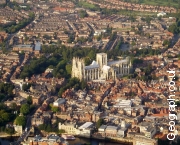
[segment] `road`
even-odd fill
[[[10,144],[11,145],[21,145],[21,141],[22,142],[29,136],[32,125],[31,127],[31,121],[32,117],[36,111],[40,106],[39,104],[27,117],[27,120],[25,128],[29,129],[27,131],[23,131],[23,133],[21,135],[18,139],[18,140]]]
[[[18,139],[18,140],[10,144],[13,145],[20,145],[22,141],[23,142],[29,135],[31,126],[31,116],[27,116],[26,128],[25,126],[26,129],[27,127],[27,131],[23,131],[23,132],[19,138]]]
[[[9,46],[11,38],[17,35],[17,33],[12,33],[14,34],[9,34],[7,38],[5,48],[6,46],[6,50],[9,50]]]

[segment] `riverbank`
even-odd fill
[[[15,134],[11,135],[4,132],[0,132],[0,138],[8,138],[12,137],[16,138],[20,136],[19,134]]]
[[[81,145],[85,144],[98,145],[132,145],[132,142],[127,142],[127,140],[125,139],[117,140],[116,138],[112,139],[107,138],[101,139],[93,137],[89,138],[85,137],[75,136],[77,138],[74,140],[68,140],[68,141],[70,145]],[[17,140],[18,137],[16,136],[7,136],[9,137],[5,137],[1,138],[0,136],[0,141],[2,144],[3,145],[9,145],[11,141],[12,142],[16,140]],[[29,137],[26,143],[27,143],[34,137]]]
[[[133,140],[130,138],[120,138],[116,137],[106,138],[108,137],[101,138],[97,136],[85,137],[87,136],[81,136],[75,135],[76,139],[76,140],[81,141],[79,140],[84,140],[85,142],[83,143],[88,143],[92,141],[93,142],[98,142],[103,143],[103,142],[107,143],[106,142],[118,144],[123,145],[131,145],[133,144]],[[19,134],[16,134],[10,135],[6,133],[2,132],[0,132],[0,138],[2,138],[2,139],[11,141],[16,140],[19,136]],[[76,141],[69,141],[74,145],[73,143]],[[87,140],[88,142],[86,142]]]
[[[91,139],[89,140],[94,139],[101,141],[105,141],[106,143],[106,141],[114,143],[117,143],[125,145],[132,145],[133,144],[133,140],[130,138],[120,138],[116,137],[106,138],[108,137],[104,138],[101,138],[93,136],[89,138],[87,137],[79,136],[75,136],[79,138],[82,138]]]

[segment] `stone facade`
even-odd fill
[[[158,145],[157,140],[145,138],[137,137],[135,138],[133,138],[133,145]]]
[[[107,61],[107,54],[105,53],[97,53],[96,56],[96,61],[93,61],[91,65],[87,66],[85,66],[84,60],[79,58],[73,58],[72,63],[72,77],[76,77],[80,79],[81,80],[89,81],[96,80],[101,80],[116,79],[117,77],[121,77],[125,75],[128,75],[132,69],[132,66],[130,61],[128,57],[125,59],[120,60],[116,61]]]

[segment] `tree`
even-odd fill
[[[68,64],[66,66],[66,72],[71,75],[72,67],[72,65]]]
[[[30,108],[29,104],[23,104],[20,109],[20,113],[23,113],[21,114],[26,115],[30,112]]]
[[[169,48],[170,42],[170,41],[166,39],[163,41],[163,46],[168,46]]]
[[[54,106],[52,106],[51,109],[51,111],[56,112],[60,111],[59,110],[59,108]]]
[[[24,91],[28,91],[28,90],[31,86],[31,84],[24,84],[23,83],[22,88]]]
[[[104,122],[104,121],[101,117],[96,123],[96,127],[99,128],[100,128],[100,127]]]
[[[18,125],[22,125],[24,128],[26,124],[26,117],[24,116],[18,116],[15,120],[15,124]]]
[[[65,133],[65,130],[61,129],[57,132],[60,134]]]
[[[13,103],[10,104],[10,108],[15,111],[17,111],[17,104],[13,102]]]
[[[79,13],[80,18],[88,17],[88,15],[86,11],[84,10],[80,10]]]
[[[87,90],[88,85],[87,87],[87,82],[83,80],[81,82],[81,89],[85,89],[86,88]]]
[[[27,102],[30,106],[32,103],[32,96],[28,96],[27,98]]]
[[[52,128],[50,124],[48,124],[46,128],[46,129],[47,132],[51,132],[52,130]]]
[[[175,22],[174,24],[170,25],[168,29],[168,30],[174,34],[177,34],[179,31],[177,26]]]
[[[7,127],[5,130],[6,133],[11,135],[15,133],[14,127]]]
[[[45,130],[46,128],[46,124],[41,124],[37,127],[41,130]]]

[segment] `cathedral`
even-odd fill
[[[128,57],[125,58],[127,59],[124,59],[116,61],[107,61],[107,54],[105,53],[97,53],[96,56],[96,61],[93,61],[89,66],[85,66],[84,60],[79,58],[75,58],[75,56],[72,61],[72,77],[76,77],[80,79],[81,80],[89,81],[96,80],[102,80],[115,79],[119,77],[121,77],[125,75],[128,75],[132,69],[132,66],[130,61]]]

